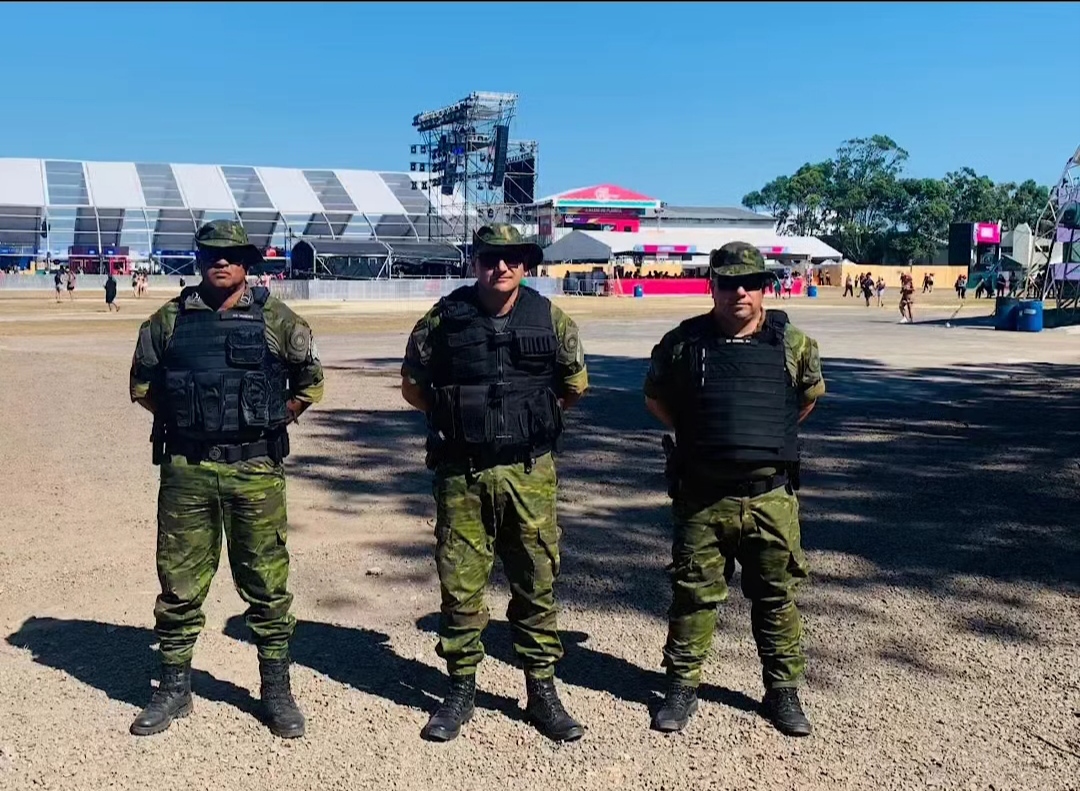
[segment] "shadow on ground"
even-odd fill
[[[608,694],[623,701],[645,705],[652,714],[662,701],[667,679],[662,673],[646,669],[619,657],[597,651],[586,645],[590,637],[583,632],[563,630],[559,634],[566,654],[555,669],[558,679],[569,684]],[[520,667],[512,647],[512,633],[509,622],[492,618],[483,635],[483,644],[488,657],[516,667]],[[741,692],[703,682],[697,692],[702,700],[717,703],[747,712],[756,712],[758,702]],[[419,619],[415,625],[420,630],[437,634],[439,619],[438,613],[432,613]]]
[[[289,457],[289,477],[312,481],[331,493],[353,499],[359,507],[376,502],[393,503],[396,509],[412,516],[425,517],[430,509],[430,475],[424,466],[423,438],[425,431],[425,420],[422,414],[410,409],[402,402],[401,410],[342,409],[314,409],[302,418],[311,434],[330,443],[332,450],[325,453],[298,453]],[[383,378],[396,392],[399,388],[401,360],[392,358],[355,359],[329,367],[340,375]]]
[[[388,635],[372,630],[329,623],[299,620],[289,648],[293,661],[310,668],[338,682],[396,704],[429,713],[433,712],[446,693],[447,678],[444,672],[416,660],[403,657],[393,650]],[[477,690],[477,707],[495,710],[513,719],[524,720],[524,714],[516,699]],[[250,641],[250,633],[241,615],[230,617],[223,632],[236,640]]]
[[[10,646],[30,650],[34,662],[60,670],[88,685],[102,691],[111,699],[127,703],[140,709],[148,703],[152,694],[151,679],[157,677],[158,659],[151,647],[158,641],[151,629],[113,624],[89,620],[30,617],[6,639]],[[204,671],[192,669],[192,692],[200,698],[231,705],[244,712],[259,718],[258,703],[247,690],[227,681],[223,681]]]
[[[1074,590],[1080,585],[1080,534],[1075,525],[1075,492],[1080,479],[1080,365],[1042,364],[960,365],[936,368],[900,369],[865,359],[825,359],[828,393],[804,426],[803,534],[805,547],[861,557],[874,565],[862,576],[823,580],[849,588],[884,583],[949,593],[951,581],[960,574]],[[631,609],[662,617],[669,598],[663,569],[670,555],[669,510],[662,477],[661,430],[644,408],[641,387],[647,364],[644,358],[589,355],[591,391],[569,415],[565,446],[559,458],[561,521],[564,530],[562,600],[597,609]],[[423,417],[416,412],[341,410],[313,416],[334,449],[316,464],[295,464],[293,474],[373,497],[407,499],[411,511],[431,518],[430,474],[423,467]],[[430,535],[392,550],[413,558],[430,554]],[[378,483],[366,471],[377,466],[394,473]],[[389,367],[388,360],[367,360],[364,366]]]
[[[804,428],[806,488],[802,494],[804,543],[807,547],[859,556],[874,563],[879,571],[867,579],[844,579],[841,584],[856,585],[881,581],[944,592],[955,575],[972,575],[1072,589],[1080,583],[1080,531],[1076,530],[1075,491],[1080,479],[1080,365],[1041,364],[961,365],[940,368],[894,369],[872,361],[843,359],[826,362],[829,393]]]

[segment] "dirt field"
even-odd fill
[[[1080,510],[1080,337],[1064,329],[1031,334],[994,332],[969,318],[988,313],[989,303],[972,301],[956,316],[954,295],[916,296],[916,326],[898,326],[894,292],[883,310],[829,294],[787,304],[793,321],[820,341],[829,392],[804,428],[803,534],[813,572],[801,595],[810,668],[803,698],[816,730],[808,740],[786,740],[753,712],[762,689],[746,603],[733,585],[706,669],[702,708],[684,733],[668,737],[648,730],[649,711],[660,691],[671,529],[661,475],[660,430],[644,411],[640,389],[649,349],[669,327],[708,304],[697,299],[561,299],[581,326],[593,387],[573,416],[560,464],[564,567],[558,590],[567,655],[558,671],[564,702],[589,727],[582,742],[553,747],[523,719],[524,686],[510,649],[501,569],[497,573],[476,717],[456,742],[439,746],[419,740],[419,731],[444,689],[443,667],[433,651],[438,599],[429,475],[422,465],[422,416],[407,410],[398,393],[398,368],[407,332],[426,305],[296,304],[315,329],[328,378],[326,399],[295,428],[289,470],[290,542],[296,617],[294,688],[310,723],[305,740],[276,740],[255,718],[258,669],[225,562],[211,590],[195,661],[195,713],[159,736],[136,740],[126,729],[150,694],[155,662],[153,632],[156,470],[150,465],[150,417],[127,399],[127,373],[138,323],[168,295],[121,299],[121,314],[108,316],[98,293],[56,306],[50,293],[0,295],[0,469],[4,475],[0,527],[0,789],[470,789],[1032,789],[1080,789]]]

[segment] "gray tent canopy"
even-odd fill
[[[445,276],[448,269],[460,268],[462,253],[453,245],[434,242],[413,242],[402,240],[387,242],[372,240],[330,239],[304,239],[295,243],[292,250],[292,270],[296,275],[356,279],[375,279],[397,275],[421,275]]]
[[[585,262],[608,263],[612,257],[612,249],[605,244],[579,231],[572,231],[571,233],[544,249],[544,263],[579,262]]]

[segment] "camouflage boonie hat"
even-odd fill
[[[510,253],[518,252],[528,267],[536,267],[543,259],[543,252],[541,247],[534,243],[524,241],[518,229],[508,224],[491,224],[482,227],[475,232],[473,237],[474,251],[477,255],[487,252],[503,252]]]
[[[740,277],[756,275],[765,277],[768,273],[762,253],[753,245],[743,242],[729,242],[718,249],[711,251],[709,262],[709,273],[711,278]]]
[[[249,267],[262,264],[263,256],[260,250],[252,244],[242,224],[234,220],[213,220],[200,227],[196,233],[195,240],[200,250],[231,249],[245,249],[245,265]]]

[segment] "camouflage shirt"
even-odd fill
[[[324,375],[310,326],[281,301],[271,295],[262,307],[265,326],[265,337],[272,352],[286,363],[290,388],[289,398],[314,404],[322,400]],[[212,310],[202,299],[196,287],[188,287],[179,296],[166,303],[141,325],[129,375],[129,393],[132,401],[140,400],[149,394],[173,331],[181,302],[187,310]],[[252,291],[248,289],[232,309],[242,311],[251,309],[254,303]]]
[[[558,342],[556,369],[562,391],[556,395],[582,394],[588,389],[588,379],[583,350],[576,323],[558,307],[552,303],[550,307],[553,326]],[[427,388],[431,383],[429,368],[433,345],[431,341],[432,333],[438,330],[441,320],[438,303],[416,323],[409,338],[401,370],[402,376],[415,385]]]
[[[825,385],[817,342],[790,323],[786,327],[784,337],[785,359],[788,372],[800,395],[800,404],[806,405],[825,395]],[[644,395],[672,407],[674,400],[675,372],[682,355],[687,347],[685,332],[680,326],[666,333],[652,351],[650,365],[644,384]],[[764,313],[762,319],[758,332],[764,324]]]

